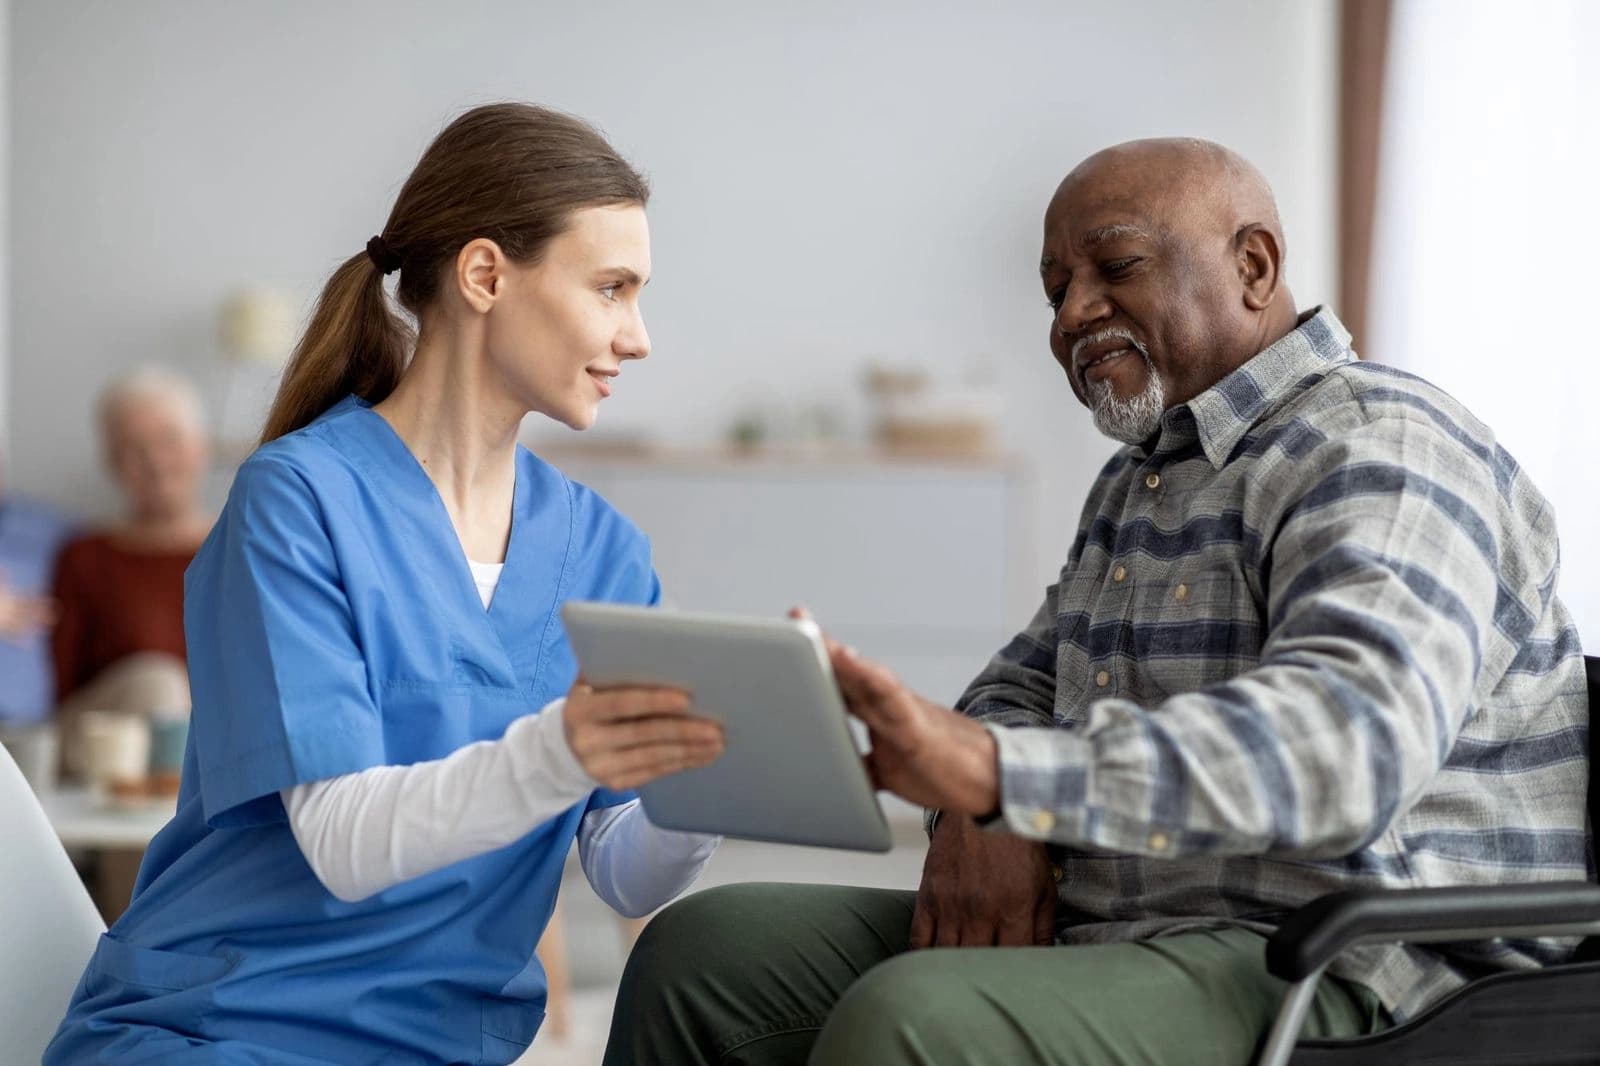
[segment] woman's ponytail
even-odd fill
[[[344,262],[324,286],[307,329],[294,349],[260,437],[263,444],[309,424],[351,392],[375,404],[388,396],[398,382],[414,341],[410,327],[390,308],[383,287],[383,274],[369,253],[364,251]]]

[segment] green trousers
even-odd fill
[[[1210,930],[1118,945],[908,950],[915,893],[833,886],[740,884],[687,896],[657,916],[642,934],[626,965],[604,1062],[608,1066],[745,1066],[807,1063],[829,1066],[1029,1066],[1035,1064],[1144,1064],[1245,1066],[1270,1026],[1288,985],[1265,972],[1263,936],[1240,929]],[[1364,987],[1325,977],[1304,1028],[1307,1036],[1355,1035],[1384,1029],[1388,1020],[1375,995]]]

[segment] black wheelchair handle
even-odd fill
[[[1289,914],[1269,941],[1265,952],[1269,972],[1282,979],[1298,982],[1325,966],[1347,947],[1362,941],[1455,940],[1491,939],[1503,935],[1553,935],[1593,932],[1580,927],[1587,925],[1600,927],[1600,884],[1586,881],[1561,881],[1528,884],[1385,890],[1352,890],[1323,895]]]

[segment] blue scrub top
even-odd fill
[[[340,902],[317,881],[293,838],[278,793],[284,788],[378,766],[438,759],[469,743],[500,738],[510,723],[569,690],[576,668],[557,610],[567,598],[653,604],[660,596],[645,537],[602,499],[519,448],[512,529],[500,585],[485,611],[445,507],[428,476],[383,418],[352,396],[306,428],[264,446],[240,468],[222,516],[186,574],[185,621],[194,709],[176,817],[152,842],[130,908],[100,942],[44,1062],[508,1063],[524,1051],[542,1020],[546,979],[533,951],[552,911],[565,859],[584,812],[633,798],[602,789],[506,848],[460,862],[357,903]]]

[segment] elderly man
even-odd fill
[[[910,694],[884,669],[838,646],[832,660],[848,704],[873,730],[872,770],[880,785],[938,810],[920,892],[748,884],[689,897],[658,917],[633,952],[618,1002],[607,1063],[1150,1063],[1245,1063],[1268,1026],[1284,989],[1263,970],[1264,937],[1284,911],[1337,888],[1583,878],[1588,870],[1585,813],[1587,708],[1578,638],[1555,592],[1558,547],[1550,508],[1483,424],[1427,382],[1355,360],[1347,334],[1327,309],[1297,313],[1282,274],[1285,245],[1270,190],[1258,172],[1231,152],[1203,141],[1130,142],[1092,156],[1063,180],[1045,216],[1041,278],[1051,307],[1050,348],[1101,431],[1125,443],[1094,483],[1071,554],[1031,624],[992,660],[951,712]],[[1306,1035],[1363,1034],[1419,1012],[1472,974],[1563,960],[1566,942],[1511,941],[1439,947],[1366,946],[1346,953],[1322,985]]]

